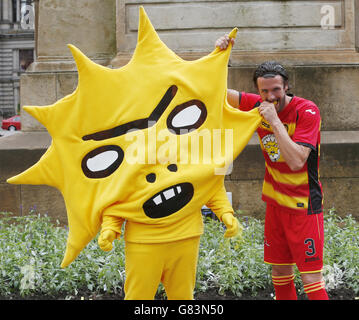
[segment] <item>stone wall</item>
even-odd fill
[[[50,144],[51,139],[46,132],[22,132],[0,140],[0,197],[1,211],[10,211],[20,215],[28,213],[30,209],[35,207],[40,213],[45,213],[58,220],[63,224],[67,222],[65,205],[62,196],[58,190],[48,186],[12,185],[6,184],[6,179],[23,171],[37,162]],[[324,202],[326,210],[335,207],[341,215],[351,214],[359,219],[359,199],[357,195],[359,191],[359,131],[323,131],[322,137],[320,175],[324,191]],[[256,134],[234,163],[233,170],[225,182],[227,191],[232,192],[233,205],[234,209],[241,209],[247,214],[263,219],[265,207],[264,203],[260,200],[262,184],[264,173],[264,162]]]
[[[58,219],[61,224],[67,224],[67,219],[65,206],[63,198],[60,192],[53,187],[45,186],[17,185],[11,185],[6,183],[7,179],[25,170],[37,162],[51,143],[51,139],[47,132],[19,132],[14,135],[4,138],[0,138],[0,211],[8,212],[12,212],[17,215],[26,215],[33,209],[44,214],[46,213],[55,220]]]
[[[259,1],[225,1],[221,0],[209,1],[199,0],[195,1],[149,0],[139,2],[119,0],[118,15],[123,18],[119,20],[117,38],[117,48],[119,53],[133,50],[136,44],[137,34],[138,5],[143,5],[157,30],[167,45],[177,52],[198,51],[209,51],[212,47],[212,39],[230,30],[235,26],[239,28],[242,46],[234,50],[250,51],[297,50],[332,50],[354,48],[355,44],[354,33],[354,17],[352,13],[354,9],[354,2],[341,0],[335,1]]]
[[[289,80],[291,88],[291,92],[296,95],[313,101],[317,104],[320,110],[322,118],[322,131],[346,131],[359,130],[359,115],[355,106],[359,106],[359,64],[347,65],[317,64],[319,65],[296,66],[298,65],[287,65],[287,70],[289,74]],[[256,93],[252,78],[255,67],[229,67],[228,87],[237,90]]]
[[[325,208],[336,207],[342,215],[349,213],[359,217],[359,202],[358,191],[359,117],[356,111],[359,103],[359,56],[357,52],[359,33],[359,8],[359,0],[317,1],[249,1],[199,0],[195,1],[155,0],[137,1],[113,0],[98,1],[92,0],[42,0],[37,4],[36,41],[38,58],[21,80],[21,105],[47,105],[72,92],[77,84],[76,67],[65,44],[71,43],[77,46],[87,55],[99,63],[119,67],[126,63],[131,56],[137,40],[138,6],[143,5],[163,41],[185,59],[196,59],[211,51],[217,38],[237,26],[239,33],[230,60],[228,87],[249,92],[256,92],[251,79],[256,65],[264,60],[275,59],[288,66],[293,93],[314,101],[320,108],[322,119],[321,177],[325,194]],[[22,215],[35,205],[42,212],[46,212],[66,223],[65,208],[61,194],[55,189],[44,186],[12,186],[5,183],[6,179],[34,164],[45,151],[50,141],[45,129],[34,119],[22,111],[23,132],[11,137],[0,139],[0,210],[10,210]],[[257,140],[255,136],[234,163],[233,171],[226,179],[226,188],[233,193],[233,206],[260,217],[264,215],[264,203],[260,200],[264,168],[264,161]]]
[[[315,61],[336,61],[340,60],[344,63],[359,61],[355,50],[357,46],[356,20],[358,1],[351,0],[323,1],[314,1],[310,0],[300,1],[243,1],[207,0],[186,1],[164,0],[148,0],[137,2],[122,0],[117,0],[117,58],[114,63],[120,65],[127,61],[136,44],[137,34],[138,8],[140,4],[144,6],[161,38],[170,48],[185,58],[196,58],[205,52],[211,51],[215,40],[235,27],[239,27],[238,42],[232,53],[232,65],[244,65],[258,63],[265,56],[269,56],[273,53],[284,55],[286,59],[302,64],[311,64]]]
[[[323,131],[322,136],[320,167],[320,179],[323,187],[324,195],[324,206],[325,210],[336,208],[339,214],[344,215],[351,214],[359,219],[359,198],[357,195],[359,191],[359,131]],[[250,214],[260,218],[264,218],[265,204],[260,200],[265,167],[262,154],[256,134],[236,160],[234,164],[232,173],[226,177],[226,187],[233,195],[233,205],[234,209],[242,209],[246,214]]]
[[[73,71],[65,71],[61,72],[29,72],[21,76],[20,87],[21,87],[20,98],[22,102],[22,107],[25,105],[30,105],[42,106],[51,104],[71,93],[76,89],[77,83],[77,73]],[[22,131],[26,132],[43,131],[47,130],[36,120],[24,111],[21,112]]]
[[[66,44],[73,44],[79,48],[91,58],[104,63],[110,59],[116,52],[116,5],[114,0],[97,1],[98,0],[42,0],[38,2],[36,28],[36,33],[37,37],[36,42],[37,60],[32,69],[38,71],[51,70],[63,70],[67,68],[61,63],[67,60],[72,61],[72,56]]]

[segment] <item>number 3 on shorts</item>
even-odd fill
[[[304,244],[309,246],[307,247],[309,250],[310,251],[305,251],[305,252],[307,256],[311,256],[315,255],[316,252],[315,247],[315,243],[313,239],[311,238],[307,238],[306,240],[305,238]]]

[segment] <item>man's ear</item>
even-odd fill
[[[289,89],[289,85],[288,81],[285,81],[284,84],[284,89],[286,93]]]

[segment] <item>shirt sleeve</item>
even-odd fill
[[[320,130],[321,122],[320,112],[317,106],[313,105],[309,105],[298,110],[296,127],[295,132],[292,138],[295,143],[309,147],[314,150],[317,148],[318,138]]]
[[[105,231],[106,230],[110,230],[114,231],[118,234],[121,234],[121,229],[125,219],[107,214],[106,215],[106,211],[103,215],[103,218],[101,226],[101,232]]]
[[[240,92],[239,95],[239,109],[242,111],[249,111],[256,107],[260,102],[260,96],[255,94],[243,92]]]
[[[228,213],[234,213],[234,211],[228,199],[225,187],[224,188],[224,184],[213,197],[207,202],[206,206],[212,210],[218,218],[221,222],[222,220],[221,218],[223,214]]]

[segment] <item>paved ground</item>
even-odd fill
[[[0,128],[0,138],[3,137],[9,136],[14,134],[15,132],[16,134],[16,131],[10,132],[12,131],[4,130]]]
[[[51,138],[47,131],[31,132],[16,131],[11,133],[4,131],[0,131],[0,135],[4,133],[4,136],[0,137],[0,150],[17,149],[25,149],[29,150],[36,149],[46,149],[50,146],[51,142]]]

